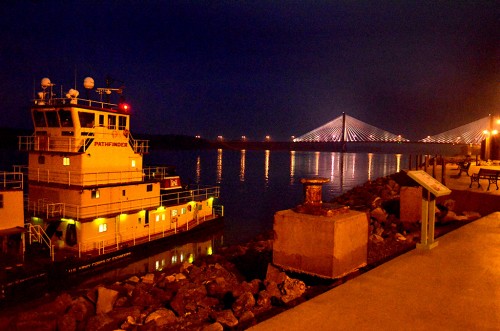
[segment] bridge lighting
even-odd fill
[[[498,130],[493,130],[492,133],[492,135],[494,135],[498,134]]]
[[[488,135],[489,133],[489,131],[488,130],[484,130],[483,133],[483,134]]]
[[[245,135],[242,135],[241,138],[242,141],[246,141],[246,139],[247,139]]]
[[[223,140],[223,136],[221,135],[220,134],[217,138],[217,140],[222,141]]]
[[[200,139],[202,137],[200,135],[196,135],[195,137],[196,139]]]
[[[266,135],[265,138],[266,141],[270,141],[270,136],[268,135]]]

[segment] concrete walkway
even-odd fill
[[[489,215],[438,238],[438,246],[431,250],[415,249],[388,262],[292,309],[286,311],[251,328],[252,331],[287,330],[443,330],[500,330],[500,211]]]

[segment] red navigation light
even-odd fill
[[[130,110],[130,106],[126,103],[121,103],[119,106],[121,110],[125,111],[129,111]]]

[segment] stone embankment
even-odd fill
[[[107,285],[100,285],[77,296],[71,296],[67,293],[60,294],[55,300],[32,310],[20,312],[10,317],[5,326],[9,330],[57,330],[61,331],[86,330],[231,330],[244,329],[256,323],[256,315],[262,315],[274,307],[290,305],[305,292],[306,286],[303,281],[291,278],[269,264],[265,278],[246,281],[234,265],[220,255],[211,255],[193,264],[185,262],[173,273],[157,272],[134,276],[126,280]],[[249,250],[248,245],[225,251],[229,255],[238,258]],[[270,252],[270,241],[261,241],[251,247],[256,256],[256,247]]]

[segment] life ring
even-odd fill
[[[128,138],[129,134],[129,130],[125,129],[124,131],[123,129],[123,135]]]

